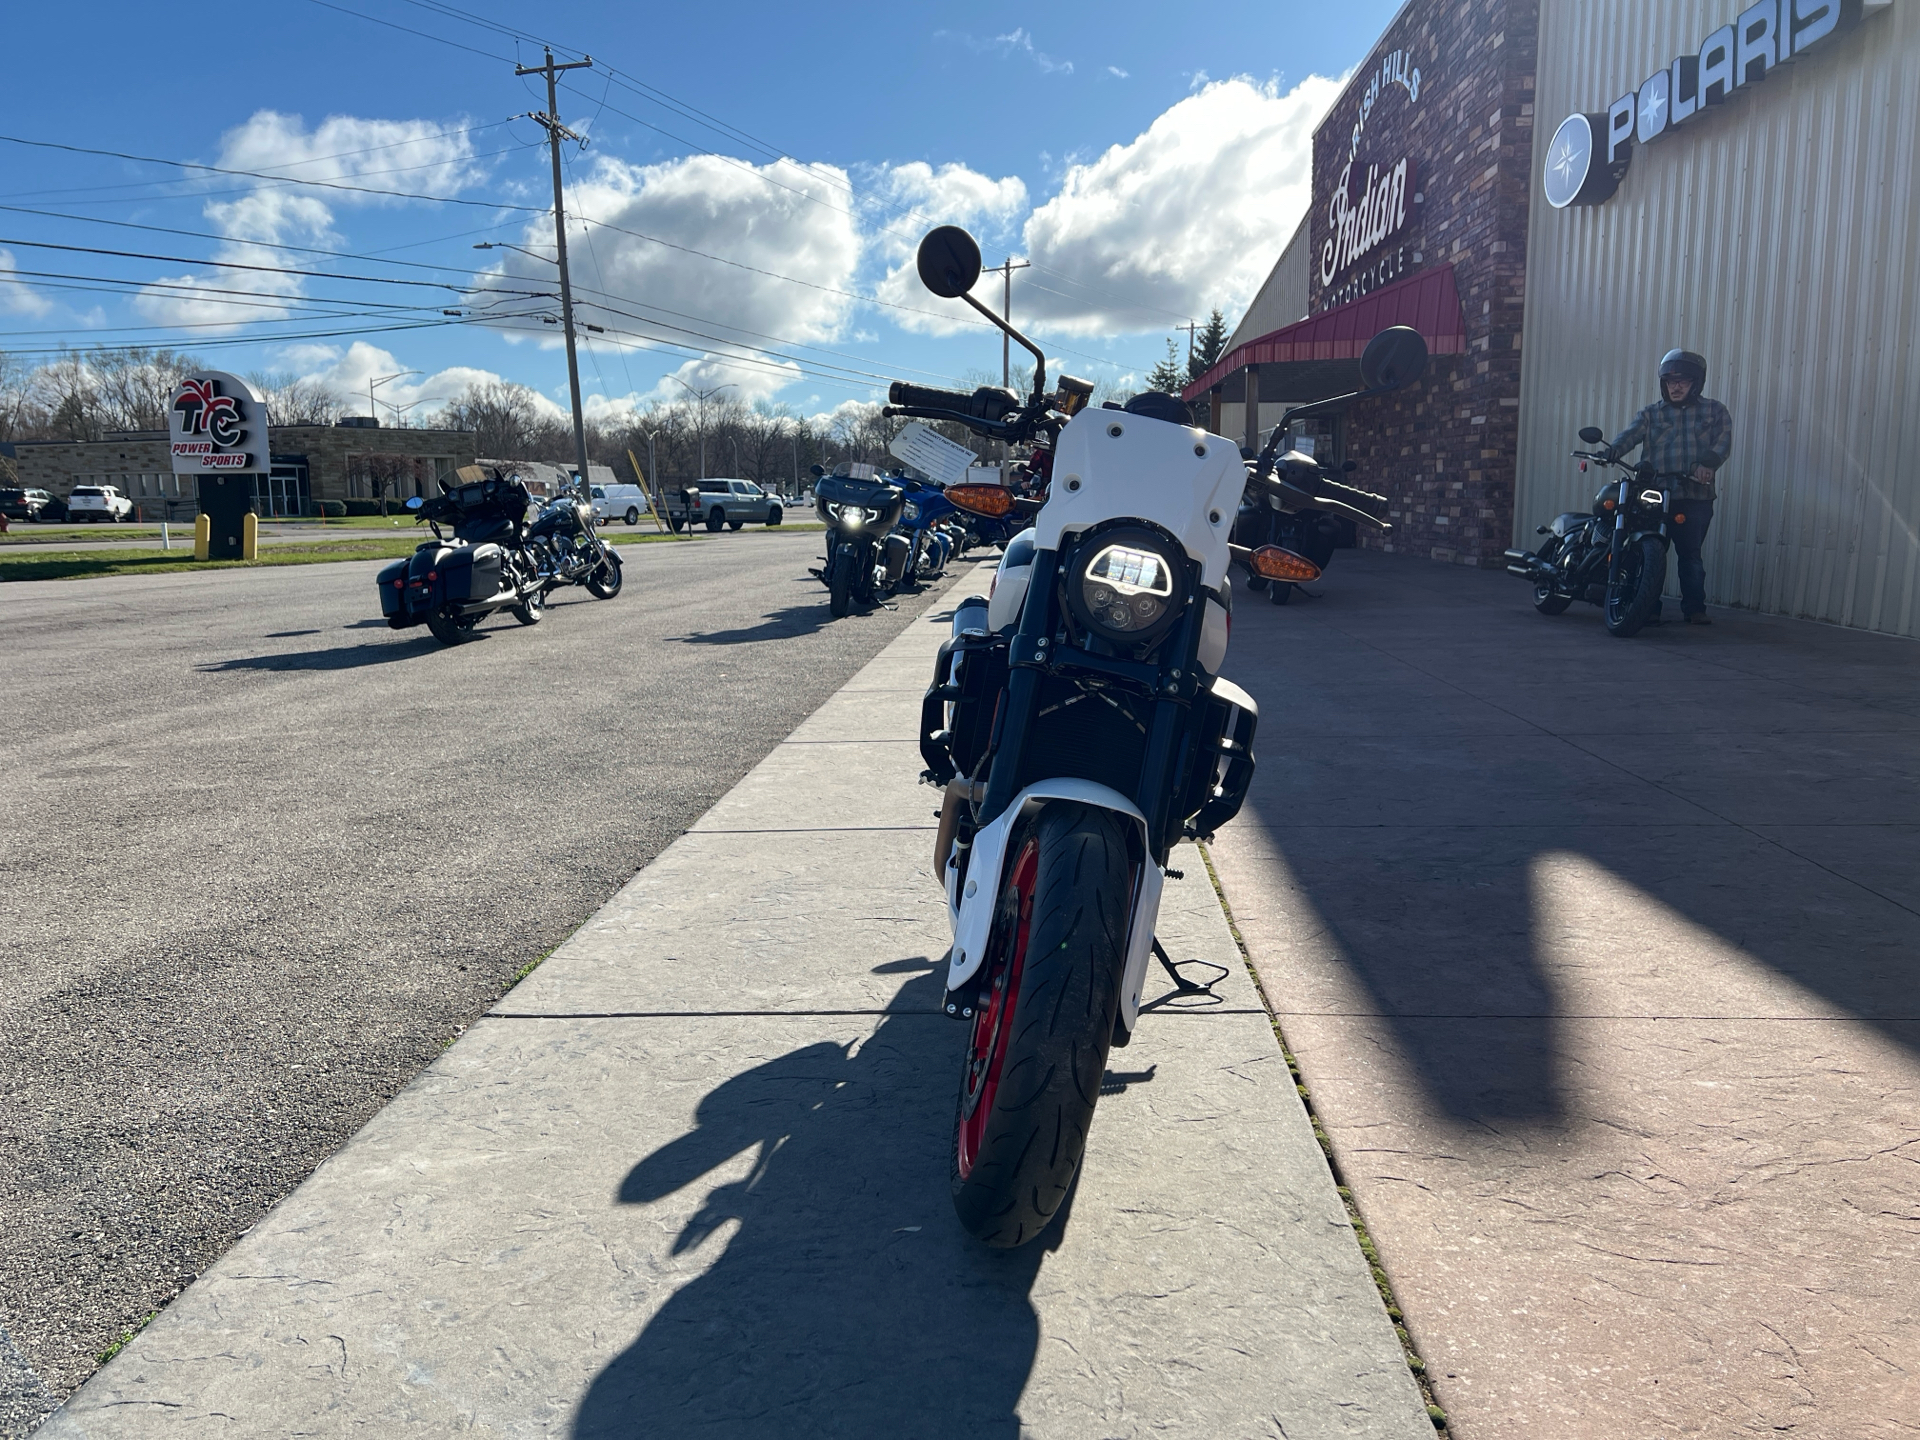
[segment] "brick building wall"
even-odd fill
[[[1344,424],[1345,454],[1359,463],[1358,482],[1389,497],[1393,531],[1383,539],[1363,533],[1362,544],[1469,565],[1497,567],[1512,533],[1539,0],[1416,0],[1397,16],[1315,135],[1310,308],[1316,315],[1403,274],[1450,261],[1462,304],[1467,342],[1464,355],[1434,357],[1420,386],[1351,407]],[[1395,51],[1421,72],[1417,100],[1400,83],[1383,85],[1368,115],[1354,163],[1353,191],[1358,192],[1371,163],[1388,169],[1404,155],[1412,162],[1414,198],[1404,230],[1326,282],[1320,264],[1334,233],[1327,206],[1345,166],[1366,94]]]

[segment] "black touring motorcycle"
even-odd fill
[[[1675,487],[1681,477],[1658,474],[1650,464],[1629,465],[1604,448],[1604,432],[1589,425],[1578,433],[1583,443],[1603,449],[1571,452],[1585,472],[1591,462],[1623,472],[1598,492],[1592,512],[1566,512],[1536,530],[1547,538],[1537,551],[1506,550],[1507,571],[1533,584],[1535,609],[1545,616],[1561,615],[1576,599],[1602,606],[1609,634],[1630,639],[1652,620],[1660,605],[1671,544],[1669,525],[1684,520],[1683,502],[1675,502]]]
[[[1264,590],[1273,605],[1289,604],[1297,584],[1318,578],[1326,570],[1336,549],[1353,547],[1353,529],[1360,524],[1384,533],[1392,528],[1386,519],[1387,498],[1352,486],[1302,451],[1281,448],[1290,442],[1292,422],[1347,403],[1352,397],[1340,396],[1289,410],[1260,453],[1255,456],[1234,529],[1234,539],[1249,551],[1271,546],[1311,562],[1286,579],[1270,578],[1248,571],[1248,588],[1256,594]],[[1356,462],[1347,459],[1337,472],[1343,476],[1358,470]]]
[[[813,573],[828,587],[831,616],[845,617],[856,604],[872,606],[900,585],[912,559],[913,541],[896,531],[908,499],[903,488],[888,481],[827,474],[819,465],[814,466],[816,512],[827,528],[825,564]]]
[[[1253,553],[1230,543],[1230,527],[1251,471],[1234,443],[1200,429],[1178,397],[1150,392],[1117,409],[1089,406],[1090,385],[1067,378],[1049,392],[1042,351],[969,294],[982,271],[979,248],[963,229],[941,226],[921,242],[918,273],[935,296],[963,299],[1035,356],[1033,393],[1026,399],[893,385],[886,413],[955,422],[984,437],[1024,447],[1044,503],[992,484],[948,486],[947,499],[977,515],[1031,517],[1031,526],[1007,543],[989,599],[959,604],[922,706],[923,779],[945,791],[934,851],[953,926],[943,1010],[967,1028],[951,1151],[951,1195],[962,1225],[988,1245],[1010,1248],[1034,1239],[1061,1206],[1083,1153],[1110,1046],[1130,1043],[1150,959],[1173,969],[1153,934],[1173,846],[1207,836],[1238,813],[1254,771],[1255,702],[1223,677],[1234,561],[1267,579],[1311,563],[1271,545]],[[1376,337],[1361,365],[1371,394],[1412,382],[1426,363],[1419,335],[1398,329]]]
[[[516,478],[496,476],[468,480],[435,498],[411,497],[405,507],[433,530],[434,539],[420,544],[412,556],[383,568],[377,577],[382,613],[395,630],[424,623],[442,645],[460,644],[485,617],[508,609],[523,626],[542,620],[547,596],[561,585],[582,584],[598,598],[612,598],[622,587],[619,553],[597,536],[590,507],[569,492],[547,503],[529,523],[533,497]]]

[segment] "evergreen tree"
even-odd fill
[[[1177,394],[1188,381],[1179,363],[1175,341],[1169,336],[1166,355],[1149,373],[1146,383],[1147,390]]]
[[[1186,383],[1192,383],[1219,361],[1225,351],[1229,335],[1222,311],[1216,307],[1211,313],[1205,326],[1200,329],[1194,341],[1194,347],[1188,363]]]

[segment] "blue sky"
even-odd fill
[[[564,360],[554,342],[551,262],[471,245],[493,239],[552,254],[549,161],[526,111],[544,107],[544,90],[511,74],[515,58],[538,64],[540,39],[600,64],[567,77],[561,113],[592,142],[568,158],[569,205],[585,223],[569,235],[584,320],[602,325],[583,358],[583,385],[597,414],[679,390],[673,378],[815,413],[877,397],[883,376],[947,382],[999,367],[998,338],[919,290],[910,269],[911,240],[931,222],[968,223],[995,261],[1010,253],[1036,261],[1015,279],[1015,308],[1067,370],[1114,382],[1144,371],[1185,318],[1244,305],[1305,208],[1310,129],[1398,7],[1396,1],[1109,9],[1056,20],[1045,7],[976,6],[951,17],[894,6],[495,4],[485,0],[285,0],[258,7],[14,6],[7,23],[16,63],[0,106],[0,132],[22,138],[332,183],[283,184],[0,141],[0,315],[0,347],[27,358],[63,342],[168,343],[229,369],[311,375],[361,395],[369,374],[418,370],[380,392],[423,415],[472,379],[504,375],[564,404]],[[141,259],[33,248],[28,241],[149,253]],[[326,273],[289,278],[278,264]]]

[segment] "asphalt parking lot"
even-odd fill
[[[0,1418],[0,1434],[16,1433],[95,1368],[97,1355],[171,1297],[356,1130],[534,960],[554,947],[935,598],[831,623],[821,587],[807,575],[821,540],[804,533],[727,546],[655,545],[627,552],[627,592],[609,604],[560,596],[535,630],[494,621],[456,650],[371,619],[373,563],[8,586],[8,764],[0,776],[0,1232]]]

